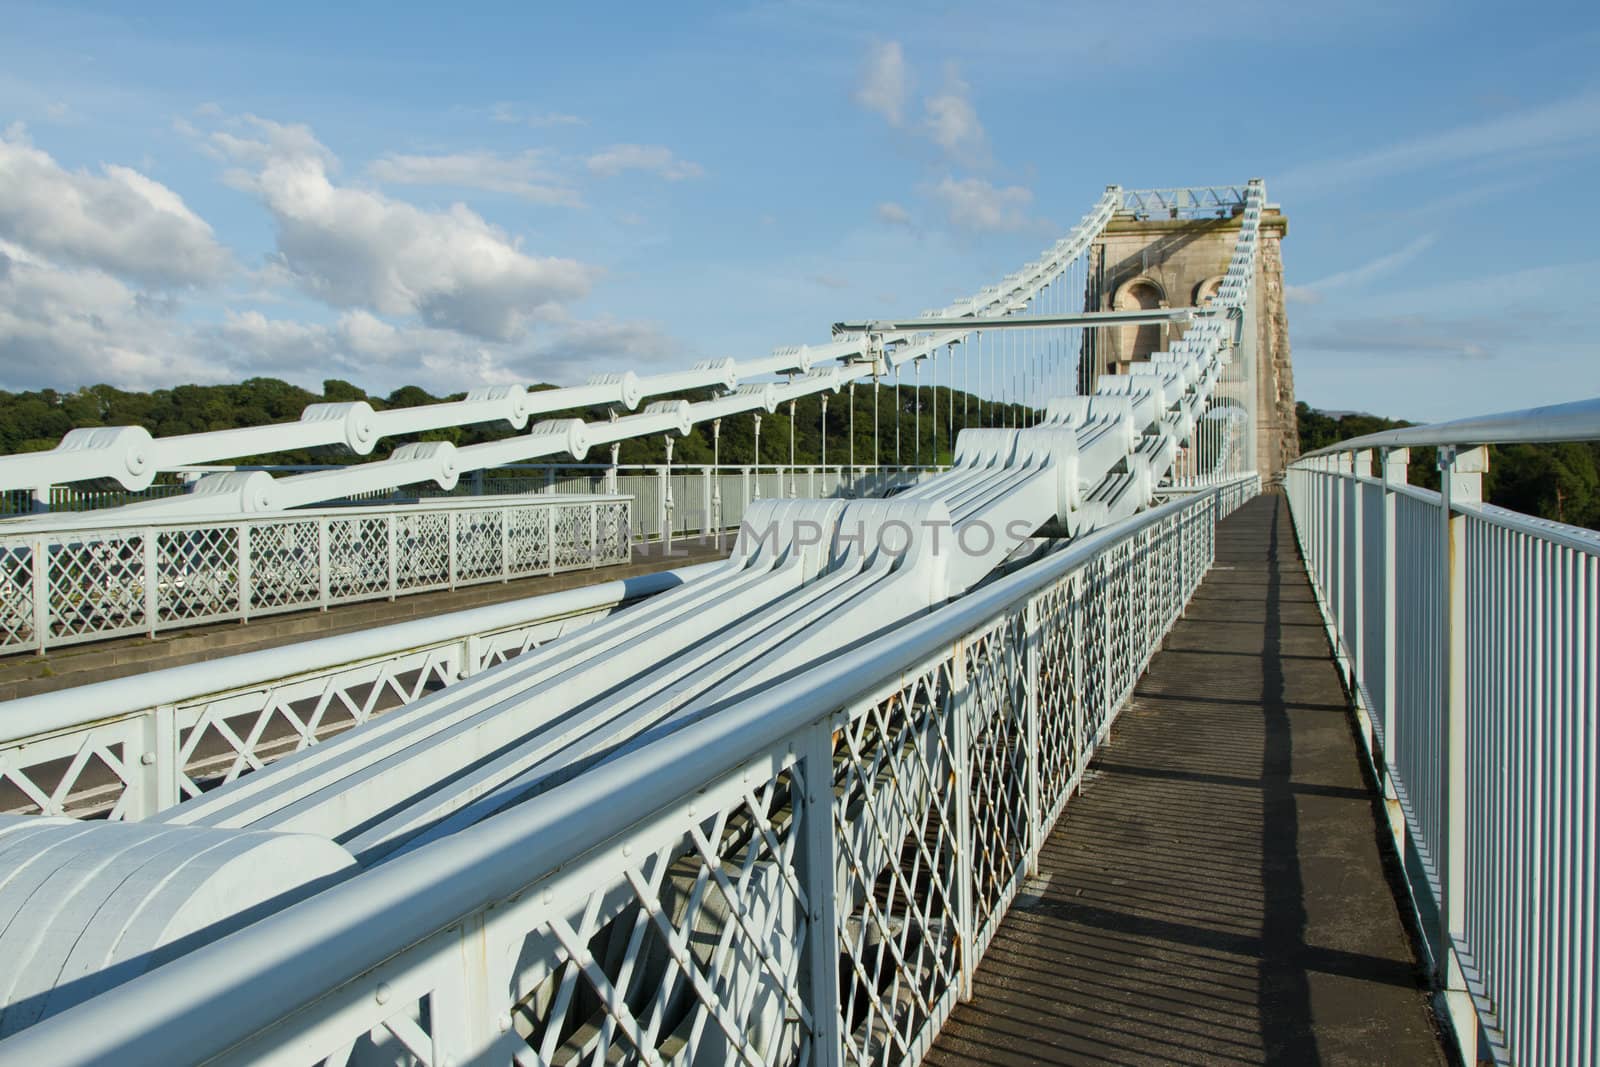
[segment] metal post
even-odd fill
[[[760,450],[759,446],[760,438],[761,416],[758,412],[753,415],[754,427],[754,483],[753,496],[747,493],[747,505],[751,499],[760,499],[760,485],[759,476]]]
[[[855,470],[854,409],[854,398],[856,382],[852,380],[849,384],[849,417],[848,450],[850,475],[849,479],[850,495],[855,495],[855,486],[856,474]]]
[[[1466,905],[1466,687],[1466,516],[1455,514],[1456,505],[1482,503],[1482,475],[1487,471],[1487,450],[1482,446],[1465,450],[1443,445],[1437,450],[1441,484],[1442,546],[1442,665],[1443,678],[1441,795],[1444,807],[1439,870],[1441,897],[1439,904],[1440,978],[1446,1008],[1466,1063],[1475,1063],[1478,1022],[1455,947],[1457,940],[1464,936]]]
[[[597,502],[592,501],[588,504],[589,522],[589,556],[590,570],[598,567],[599,560],[598,545],[598,514],[599,506]]]
[[[713,524],[715,529],[716,545],[720,552],[723,543],[724,527],[722,504],[722,474],[720,464],[720,434],[721,418],[713,419],[713,443],[714,451],[713,462],[714,474],[711,495],[707,498]]]
[[[319,609],[323,612],[328,611],[330,592],[330,578],[329,521],[326,516],[320,516],[316,519],[318,536],[318,570],[319,592]]]
[[[42,654],[46,648],[50,625],[49,614],[48,585],[49,555],[48,546],[43,538],[35,538],[31,544],[32,565],[31,572],[31,585],[33,636],[37,652]],[[149,552],[147,548],[145,569],[145,599],[147,628],[153,636],[155,621],[155,612],[150,606],[153,599],[153,588],[150,578],[151,568],[148,562]]]
[[[825,471],[827,464],[826,448],[827,440],[827,410],[828,404],[827,393],[822,393],[819,398],[821,409],[821,436],[820,459],[821,464]]]
[[[614,495],[618,494],[618,473],[620,446],[620,442],[615,442],[610,445],[611,463],[607,473],[607,493]]]
[[[1365,629],[1366,610],[1365,603],[1366,576],[1368,563],[1365,557],[1366,526],[1367,518],[1364,504],[1365,486],[1361,480],[1372,478],[1372,450],[1363,450],[1355,453],[1353,458],[1352,501],[1352,527],[1354,535],[1349,561],[1353,584],[1352,617],[1349,641],[1352,659],[1351,692],[1355,692],[1364,684],[1367,655]]]
[[[397,515],[391,511],[386,517],[387,558],[387,580],[388,600],[394,601],[397,594],[398,574]]]
[[[954,647],[948,707],[948,734],[953,763],[951,785],[954,792],[951,802],[956,814],[956,861],[953,874],[957,882],[956,908],[961,1000],[972,1000],[976,930],[974,893],[975,859],[970,807],[971,790],[969,701],[968,650],[964,639]]]
[[[147,633],[152,637],[156,634],[160,619],[160,584],[158,535],[155,528],[149,527],[143,531],[144,602],[146,613]],[[49,636],[49,624],[48,607],[43,589],[47,588],[49,560],[47,545],[43,540],[36,542],[36,575],[39,582],[39,604],[45,611],[40,617],[42,627],[38,632],[41,640],[40,649],[44,649],[44,639]]]
[[[662,469],[662,538],[665,554],[671,554],[671,545],[674,501],[672,496],[671,464],[674,440],[671,434],[664,435],[666,464]]]
[[[791,400],[789,415],[790,444],[789,481],[788,497],[792,499],[798,496],[795,474],[796,456],[796,442],[795,433],[797,406],[796,401]]]
[[[1400,736],[1395,732],[1398,716],[1396,707],[1395,663],[1399,654],[1397,597],[1398,593],[1398,570],[1395,564],[1395,505],[1398,499],[1393,487],[1406,484],[1406,467],[1411,461],[1411,448],[1396,448],[1382,452],[1382,476],[1384,480],[1384,509],[1381,514],[1384,525],[1384,602],[1381,609],[1384,614],[1384,752],[1381,763],[1384,780],[1384,804],[1389,812],[1389,826],[1401,855],[1405,854],[1405,814],[1400,807],[1400,798],[1395,791],[1395,768],[1400,760]]]
[[[1038,597],[1030,597],[1024,606],[1022,648],[1016,651],[1023,659],[1023,682],[1024,686],[1027,830],[1026,841],[1026,873],[1030,878],[1038,875],[1038,859],[1043,840],[1044,821],[1048,813],[1042,811],[1041,798],[1039,756],[1041,746],[1039,697],[1040,681],[1040,630],[1038,618]]]
[[[178,781],[182,769],[178,766],[179,749],[175,719],[175,706],[163,703],[152,708],[141,716],[140,750],[135,771],[138,783],[137,794],[130,817],[147,818],[178,803],[180,796]]]
[[[546,529],[547,537],[546,541],[548,574],[555,575],[557,566],[557,555],[556,534],[558,525],[556,515],[557,509],[556,505],[548,503],[542,508],[546,516]]]
[[[840,994],[838,920],[835,874],[837,860],[833,821],[833,734],[831,721],[826,718],[805,731],[802,753],[805,790],[799,875],[810,905],[806,936],[805,1002],[810,1009],[813,1022],[812,1063],[820,1067],[838,1067],[842,1062],[842,1036],[838,1032]]]
[[[241,623],[248,622],[250,617],[252,576],[251,569],[251,527],[243,522],[237,528],[236,533],[237,557],[236,564],[238,605]]]

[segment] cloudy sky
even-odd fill
[[[596,371],[765,354],[777,345],[823,340],[838,319],[917,313],[999,278],[1067,229],[1110,182],[1136,188],[1263,178],[1292,221],[1286,256],[1298,395],[1315,406],[1429,419],[1600,394],[1600,343],[1590,310],[1600,259],[1594,194],[1600,183],[1600,18],[1592,4],[1495,6],[1460,3],[1231,4],[1227,13],[1157,0],[1137,6],[1017,0],[996,5],[801,2],[736,4],[452,5],[448,15],[403,4],[0,3],[0,388],[73,387],[100,381],[141,387],[269,374],[312,386],[338,376],[379,391],[412,382],[440,392],[504,381],[578,382]]]

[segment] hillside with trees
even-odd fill
[[[293,421],[309,403],[365,401],[380,411],[464,398],[464,393],[436,397],[413,385],[383,395],[371,395],[349,382],[329,378],[320,394],[275,379],[257,377],[234,385],[186,385],[144,393],[98,385],[67,393],[50,390],[0,394],[0,454],[52,449],[68,430],[79,427],[141,425],[158,437]],[[879,459],[883,464],[949,462],[952,430],[1016,420],[1021,410],[947,388],[884,382],[878,388]],[[818,464],[822,457],[821,399],[815,395],[798,400],[794,409],[794,458],[800,464]],[[381,439],[373,457],[382,458],[409,440],[445,440],[460,446],[502,439],[517,432],[502,422]],[[828,398],[827,459],[835,465],[848,460],[851,425],[849,394],[843,391]],[[762,415],[760,463],[790,462],[790,404],[784,403],[776,413]],[[722,423],[720,459],[726,464],[748,464],[754,460],[754,422],[747,414]],[[856,386],[854,412],[857,463],[873,462],[874,390],[870,382]],[[291,451],[229,460],[242,465],[346,463],[368,458],[331,450]],[[673,463],[701,464],[713,461],[713,427],[701,424],[674,444]],[[620,463],[661,463],[666,455],[662,438],[623,441]],[[602,422],[611,412],[601,407],[538,414],[537,421],[573,417]],[[710,389],[675,394],[692,402],[712,398]],[[609,463],[609,447],[590,452],[585,462]],[[896,406],[900,423],[898,457],[895,446]]]
[[[344,380],[326,379],[321,394],[272,378],[253,378],[237,384],[189,385],[138,393],[100,384],[74,391],[0,392],[0,454],[53,448],[67,431],[76,427],[142,425],[156,436],[168,436],[293,421],[309,403],[365,400],[378,410],[416,406],[465,396],[434,396],[413,385],[375,396]],[[1521,512],[1600,530],[1600,442],[1492,447],[1484,491],[1489,501]],[[948,387],[878,386],[878,460],[883,463],[949,463],[953,438],[964,426],[998,425],[1019,418],[1019,411]],[[1409,423],[1358,413],[1327,414],[1301,403],[1297,406],[1301,452]],[[822,461],[821,399],[811,395],[795,404],[793,458],[803,465]],[[515,432],[506,424],[486,424],[381,440],[374,454],[378,459],[410,440],[446,440],[461,446],[505,438]],[[778,464],[790,462],[790,410],[787,404],[762,417],[760,463]],[[830,397],[827,412],[827,459],[836,465],[848,459],[851,428],[849,396],[844,392]],[[869,382],[856,386],[854,432],[856,462],[871,463],[874,457],[874,389]],[[720,458],[727,464],[749,464],[754,458],[754,424],[747,414],[723,421]],[[323,464],[352,462],[364,458],[332,449],[235,458],[238,464]],[[673,462],[691,465],[713,461],[712,427],[700,424],[674,445]],[[666,458],[662,438],[623,441],[619,461],[625,464],[660,463]],[[1411,483],[1437,489],[1438,474],[1432,449],[1415,449],[1409,466]],[[539,420],[572,417],[603,421],[611,413],[603,407],[539,414]],[[609,463],[609,448],[587,455],[586,463]],[[710,390],[678,394],[691,401],[711,398]],[[899,448],[894,445],[898,409]]]
[[[1484,479],[1485,499],[1494,504],[1527,514],[1600,530],[1600,442],[1572,442],[1555,444],[1489,446],[1489,469]],[[1354,412],[1337,415],[1320,412],[1302,402],[1297,405],[1301,453],[1363,435],[1413,424]],[[1412,449],[1408,478],[1413,483],[1437,490],[1439,479],[1434,449]]]

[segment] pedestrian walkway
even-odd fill
[[[1254,499],[1220,526],[1216,563],[1118,720],[1111,739],[1042,851],[1038,870],[977,970],[973,1000],[960,1006],[929,1055],[932,1064],[1143,1063],[1234,1064],[1445,1064],[1421,972],[1394,898],[1379,841],[1380,808],[1361,766],[1347,705],[1281,495]]]

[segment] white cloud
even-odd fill
[[[1029,216],[1034,196],[1026,187],[1016,185],[999,187],[985,180],[976,178],[957,179],[948,176],[930,191],[933,199],[943,207],[948,223],[957,228],[977,232],[1012,232],[1034,228],[1041,224]]]
[[[903,226],[911,224],[911,215],[903,206],[894,202],[884,202],[877,205],[876,212],[878,219],[886,224]]]
[[[0,241],[0,383],[11,388],[67,388],[103,382],[142,387],[169,386],[178,381],[216,381],[223,369],[197,358],[183,338],[173,335],[170,304],[138,292],[110,274],[90,267],[61,267],[8,242]]]
[[[1323,331],[1295,337],[1294,345],[1306,352],[1380,356],[1387,359],[1410,358],[1449,358],[1472,361],[1493,359],[1496,354],[1495,341],[1504,340],[1503,326],[1492,321],[1457,320],[1437,316],[1403,315],[1390,317],[1339,321]]]
[[[667,147],[656,145],[616,144],[587,158],[587,167],[592,173],[604,177],[612,177],[629,170],[638,170],[654,173],[668,180],[674,181],[703,176],[704,170],[699,164],[680,159]]]
[[[507,194],[543,205],[579,207],[582,203],[579,193],[545,168],[540,153],[528,151],[512,156],[480,151],[437,155],[387,155],[369,164],[368,173],[378,181],[393,184],[468,188]]]
[[[501,102],[491,106],[490,115],[494,121],[507,124],[526,125],[535,128],[543,128],[586,125],[585,120],[576,115],[556,112],[544,112],[530,113],[521,111],[509,103]]]
[[[853,97],[860,106],[881,116],[892,125],[899,126],[904,120],[905,107],[910,88],[910,78],[901,46],[898,41],[891,41],[874,47],[869,54],[861,83]]]
[[[944,86],[940,92],[925,99],[924,133],[949,156],[970,161],[982,161],[988,157],[987,135],[970,98],[970,87],[959,76],[952,64],[947,68]]]
[[[63,169],[50,155],[27,142],[24,129],[13,125],[0,140],[0,235],[45,257],[80,267],[106,271],[152,287],[182,286],[216,281],[231,268],[231,256],[216,240],[211,227],[191,211],[175,191],[130,168],[105,163],[101,175]]]
[[[1341,271],[1302,286],[1285,286],[1285,296],[1289,301],[1310,304],[1319,303],[1329,290],[1361,286],[1403,266],[1431,247],[1436,241],[1436,235],[1425,233],[1399,249],[1377,257],[1356,267]]]
[[[1461,163],[1482,160],[1516,163],[1533,152],[1579,148],[1593,151],[1600,142],[1600,92],[1591,91],[1505,116],[1405,140],[1377,151],[1296,168],[1272,180],[1273,187],[1288,188],[1300,197],[1321,189],[1334,189],[1404,173],[1436,168],[1457,169]]]
[[[210,142],[230,158],[253,165],[255,170],[231,172],[232,183],[257,195],[276,219],[278,263],[302,290],[338,308],[363,308],[387,315],[415,315],[430,326],[459,330],[483,338],[509,340],[521,335],[531,319],[550,314],[564,301],[586,295],[595,271],[572,259],[530,256],[516,241],[461,203],[441,211],[425,210],[373,190],[335,184],[330,178],[331,154],[305,129],[247,116],[241,121],[254,137],[214,134]]]

